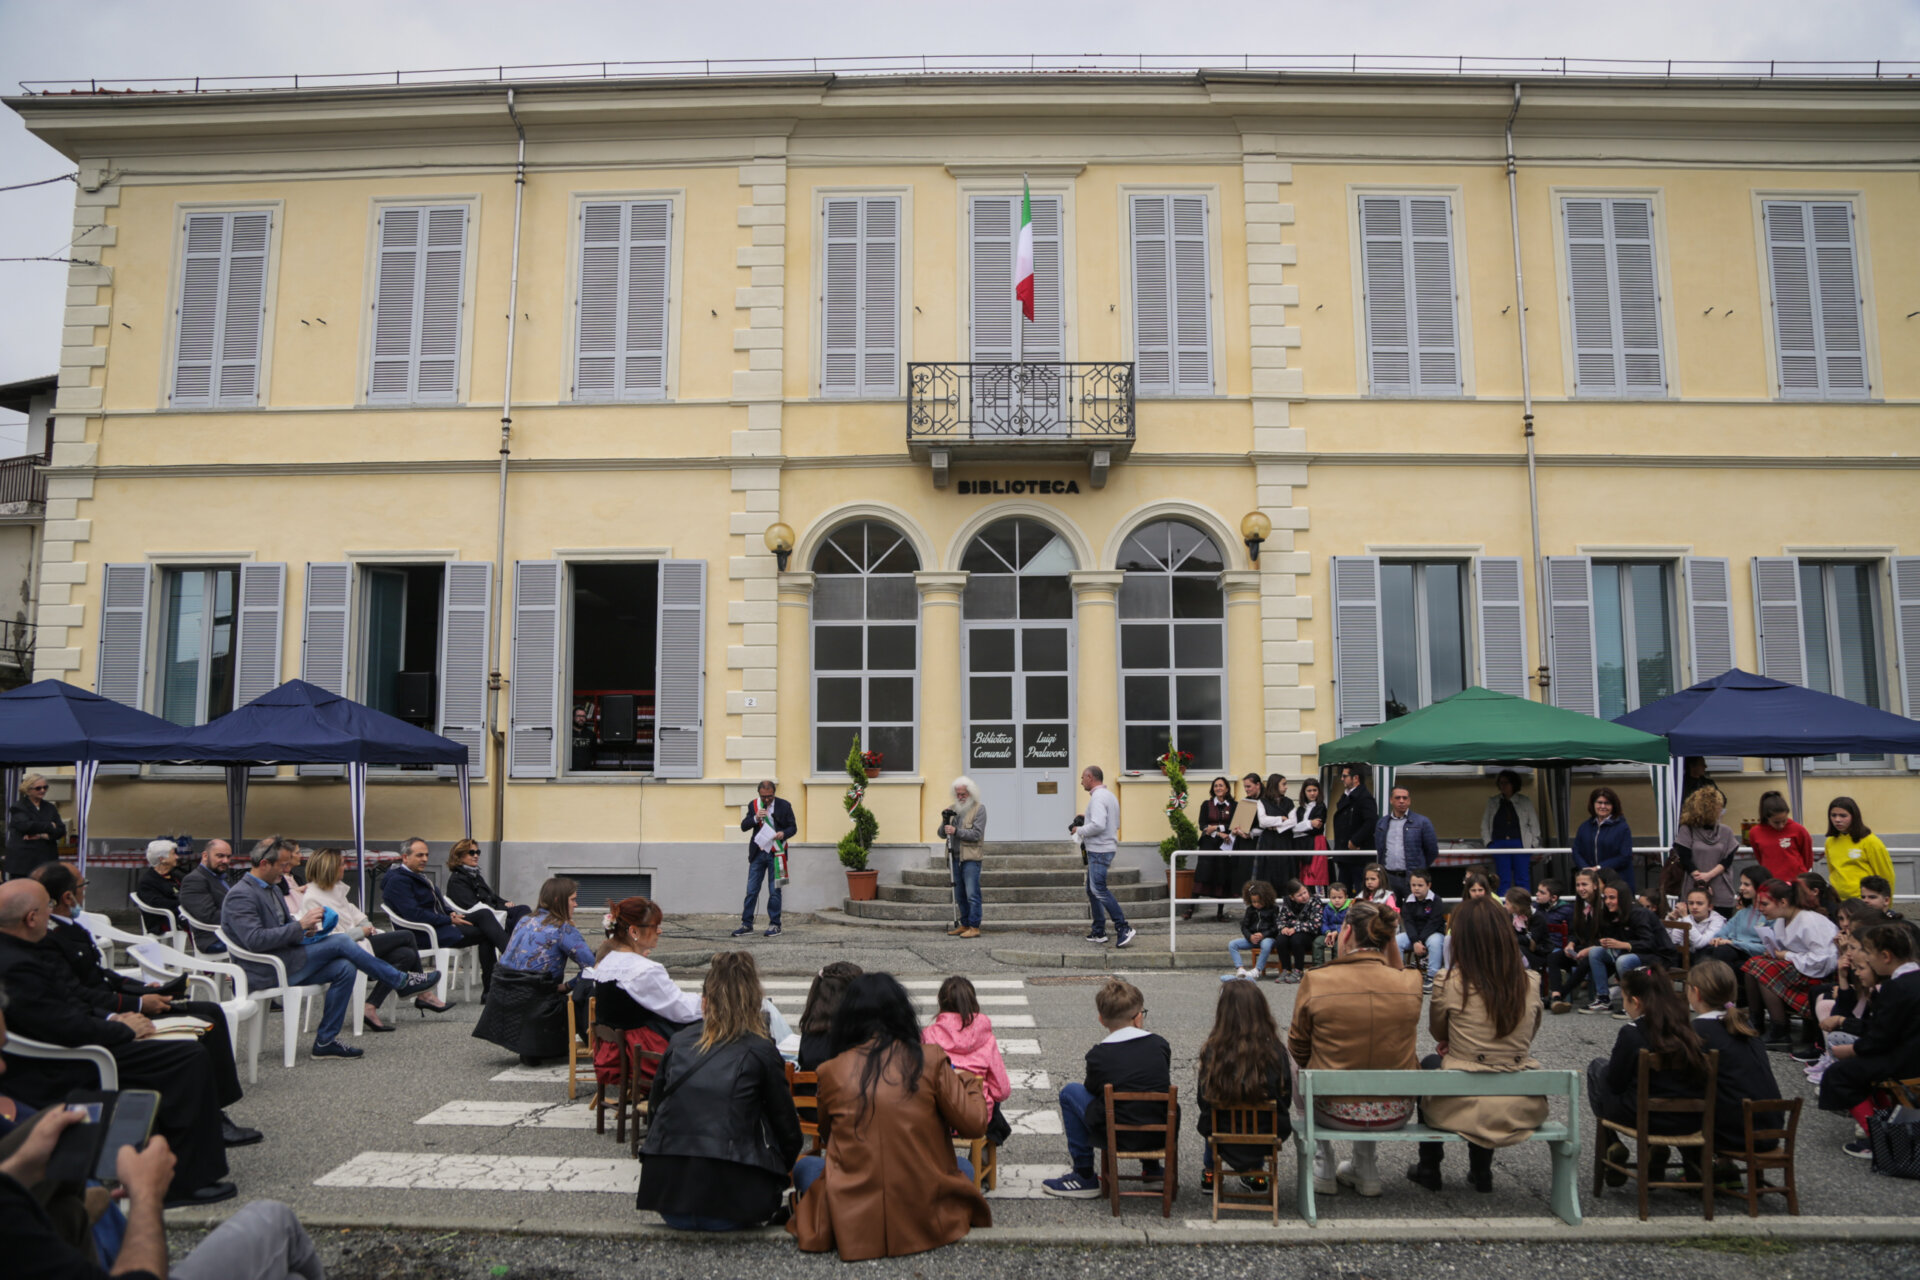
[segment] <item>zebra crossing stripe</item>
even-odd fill
[[[433,1154],[365,1151],[316,1180],[316,1186],[424,1190],[496,1191],[507,1192],[596,1192],[633,1196],[639,1186],[640,1164],[628,1158],[606,1158]]]
[[[583,1103],[532,1103],[520,1101],[478,1100],[455,1100],[416,1120],[415,1125],[431,1125],[562,1129],[592,1129],[595,1123],[595,1113]]]

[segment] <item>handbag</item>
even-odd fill
[[[1662,868],[1660,886],[1661,892],[1669,899],[1679,897],[1686,887],[1693,869],[1690,851],[1675,843],[1670,850]]]
[[[1920,1121],[1905,1119],[1916,1114],[1903,1108],[1877,1107],[1867,1118],[1867,1135],[1872,1154],[1871,1167],[1873,1172],[1906,1179],[1920,1179]]]

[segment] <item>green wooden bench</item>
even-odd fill
[[[1299,1215],[1310,1225],[1318,1225],[1312,1164],[1315,1141],[1464,1142],[1460,1134],[1429,1128],[1415,1120],[1399,1130],[1361,1132],[1315,1127],[1315,1097],[1542,1097],[1567,1101],[1567,1122],[1549,1120],[1532,1134],[1529,1141],[1550,1143],[1553,1165],[1551,1207],[1561,1219],[1573,1226],[1583,1222],[1575,1184],[1584,1091],[1581,1072],[1570,1070],[1536,1070],[1507,1073],[1424,1070],[1310,1070],[1299,1072],[1297,1090],[1305,1112],[1294,1127],[1298,1164],[1297,1187]]]

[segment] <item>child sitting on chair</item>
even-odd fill
[[[1165,1039],[1144,1029],[1144,997],[1136,986],[1117,978],[1108,980],[1094,998],[1099,1021],[1109,1034],[1086,1053],[1086,1081],[1067,1083],[1058,1093],[1072,1170],[1062,1177],[1044,1180],[1043,1189],[1049,1195],[1066,1198],[1097,1198],[1103,1190],[1094,1162],[1094,1150],[1106,1142],[1104,1089],[1110,1084],[1116,1093],[1165,1093],[1170,1087],[1171,1047]],[[1165,1106],[1152,1102],[1116,1103],[1115,1122],[1126,1125],[1153,1124],[1165,1119]],[[1163,1140],[1150,1132],[1119,1135],[1119,1148],[1154,1149]],[[1143,1162],[1142,1173],[1150,1178],[1163,1172],[1158,1161]]]
[[[984,1094],[993,1111],[985,1137],[996,1147],[1003,1145],[1011,1133],[1010,1123],[1002,1116],[1001,1105],[1011,1094],[1011,1084],[990,1018],[980,1011],[976,990],[970,980],[960,975],[945,979],[937,995],[938,1015],[922,1032],[922,1042],[942,1046],[952,1067],[982,1077]]]
[[[1283,1142],[1290,1132],[1291,1080],[1279,1030],[1266,997],[1253,987],[1231,983],[1220,991],[1213,1028],[1200,1050],[1198,1060],[1199,1107],[1198,1130],[1203,1140],[1202,1189],[1212,1191],[1215,1175],[1212,1142],[1215,1108],[1275,1106],[1274,1119],[1260,1118],[1254,1131],[1260,1134],[1276,1133]],[[1264,1167],[1264,1150],[1255,1144],[1222,1143],[1221,1155],[1228,1171],[1243,1173]],[[1244,1187],[1257,1195],[1269,1191],[1265,1174],[1242,1177]]]

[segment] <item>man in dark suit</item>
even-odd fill
[[[430,848],[425,840],[415,836],[401,843],[399,863],[385,873],[381,882],[381,898],[393,911],[412,924],[434,929],[435,945],[446,948],[477,947],[481,966],[483,1000],[489,992],[497,952],[495,943],[474,921],[453,905],[426,874]]]
[[[53,905],[49,931],[40,946],[60,955],[75,978],[79,992],[101,1017],[130,1011],[151,1017],[175,1015],[195,1017],[210,1024],[199,1039],[221,1108],[222,1138],[227,1146],[250,1145],[263,1139],[260,1131],[235,1125],[223,1110],[243,1098],[226,1018],[218,1003],[181,1000],[186,983],[185,975],[166,985],[145,983],[103,966],[97,943],[77,918],[84,905],[86,884],[72,864],[57,861],[38,868],[33,876],[46,890]]]
[[[97,1045],[109,1049],[117,1062],[122,1089],[153,1089],[161,1095],[155,1130],[165,1136],[179,1158],[167,1196],[168,1207],[211,1204],[233,1198],[237,1189],[224,1179],[228,1169],[220,1128],[220,1110],[199,1044],[155,1039],[149,1019],[131,1011],[103,1017],[91,1007],[61,955],[40,945],[48,931],[52,906],[41,883],[27,878],[0,885],[0,982],[9,991],[8,1025],[16,1035],[66,1047]],[[8,1056],[6,1078],[10,1095],[37,1107],[57,1104],[72,1089],[97,1087],[93,1069],[81,1064]]]
[[[1359,894],[1362,882],[1362,871],[1374,848],[1375,832],[1379,817],[1378,804],[1365,785],[1365,766],[1344,764],[1340,770],[1342,791],[1334,811],[1331,844],[1335,852],[1332,861],[1333,879],[1346,883],[1352,893]],[[1347,851],[1364,850],[1368,856],[1356,859]]]
[[[232,855],[230,846],[223,840],[214,839],[209,841],[198,862],[183,879],[178,892],[179,907],[194,919],[212,926],[220,922],[222,902],[231,885],[229,871]],[[195,949],[203,954],[225,952],[225,947],[212,932],[195,929],[193,933]]]
[[[778,851],[797,834],[797,823],[789,802],[776,797],[776,782],[764,778],[758,785],[756,799],[750,803],[741,823],[741,830],[751,833],[748,848],[749,864],[747,890],[742,911],[742,925],[731,936],[738,937],[752,934],[762,879],[767,883],[767,908],[770,924],[763,936],[774,937],[781,933],[782,882]]]

